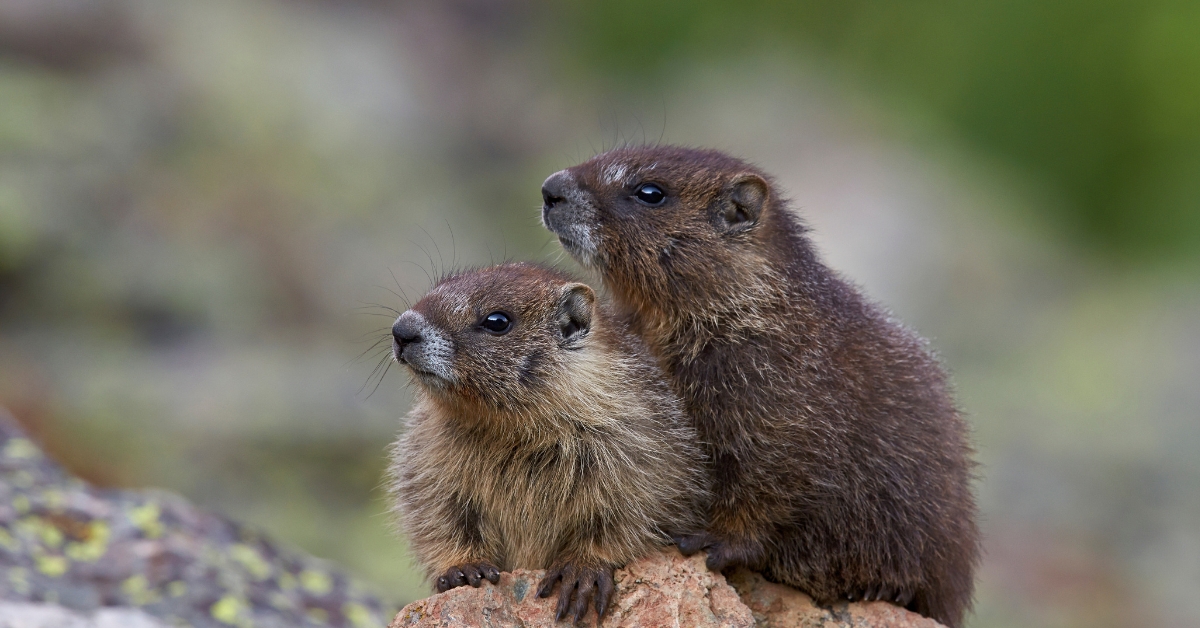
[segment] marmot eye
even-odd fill
[[[512,324],[510,318],[504,312],[493,312],[484,317],[480,324],[485,330],[497,335],[502,335],[510,331]]]
[[[666,196],[663,190],[658,186],[654,184],[644,184],[634,193],[637,200],[646,205],[653,206],[660,206],[665,200]]]

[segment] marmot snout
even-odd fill
[[[577,621],[586,613],[592,594],[602,616],[613,590],[613,570],[669,542],[671,536],[701,531],[706,498],[702,455],[696,434],[647,349],[589,288],[560,273],[531,264],[508,264],[452,276],[439,283],[392,327],[395,358],[409,367],[416,385],[416,403],[407,418],[407,430],[393,448],[389,476],[398,514],[415,556],[439,590],[498,578],[499,569],[550,569],[538,592],[545,597],[560,580],[558,617],[572,614]]]

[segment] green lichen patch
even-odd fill
[[[8,504],[11,517],[0,522],[0,600],[53,602],[87,613],[107,604],[135,605],[170,625],[210,628],[269,626],[348,628],[382,628],[394,610],[366,592],[360,584],[319,560],[277,545],[259,532],[199,510],[177,497],[163,492],[99,491],[68,475],[34,448],[15,426],[0,416],[0,505]]]
[[[163,526],[159,518],[161,514],[160,508],[156,503],[148,502],[129,509],[126,514],[130,522],[138,529],[149,539],[157,539],[163,534]]]
[[[35,557],[35,564],[38,572],[52,578],[57,578],[67,573],[69,569],[69,562],[65,557],[54,555],[40,555]]]
[[[145,576],[140,574],[136,574],[123,581],[121,585],[121,591],[132,605],[137,606],[143,606],[158,601],[161,597],[159,593],[151,588],[149,582]]]
[[[342,613],[349,621],[354,628],[369,628],[381,625],[381,619],[372,613],[371,610],[360,604],[352,602],[348,602],[342,606]]]
[[[84,562],[96,562],[107,552],[111,529],[107,522],[99,520],[87,523],[86,532],[82,534],[79,541],[68,543],[63,552],[73,560]]]
[[[20,437],[8,439],[0,453],[0,457],[9,460],[19,461],[34,460],[41,457],[41,452],[33,442],[26,438]]]
[[[213,618],[224,624],[233,625],[238,625],[246,606],[245,602],[236,596],[229,595],[222,598],[212,605],[210,612]]]
[[[173,598],[178,598],[187,594],[188,588],[186,582],[180,581],[174,581],[169,583],[166,590],[168,595]]]
[[[316,595],[321,596],[328,594],[333,589],[333,581],[329,574],[322,571],[314,570],[303,570],[300,574],[301,586],[307,591]]]
[[[255,549],[245,544],[236,544],[231,546],[229,551],[232,558],[243,566],[252,577],[257,580],[263,580],[269,577],[271,573],[271,566]]]

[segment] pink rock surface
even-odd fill
[[[790,587],[766,581],[761,575],[744,570],[739,570],[730,575],[729,582],[737,591],[742,602],[749,607],[759,628],[942,628],[940,623],[886,602],[852,603],[840,602],[828,608],[815,605],[810,597]]]
[[[665,552],[642,559],[616,572],[615,581],[617,587],[614,601],[602,624],[606,628],[711,627],[750,628],[756,625],[750,609],[740,602],[736,592],[726,582],[722,575],[709,572],[705,567],[703,554],[686,559],[675,552]],[[536,588],[543,571],[518,570],[511,573],[503,573],[497,586],[484,582],[480,588],[462,587],[411,603],[399,612],[389,628],[476,627],[498,628],[519,626],[533,628],[568,626],[568,622],[554,623],[554,606],[558,592],[545,599],[536,597]],[[596,626],[596,616],[593,608],[579,626]]]
[[[830,608],[817,607],[808,596],[792,588],[765,581],[761,576],[744,570],[733,573],[728,583],[724,576],[707,571],[702,553],[687,559],[672,550],[644,558],[615,573],[617,587],[614,604],[602,623],[603,628],[753,628],[942,628],[936,622],[887,603],[839,603]],[[484,582],[480,588],[462,587],[408,604],[395,618],[388,628],[426,628],[441,627],[488,628],[569,626],[569,622],[554,623],[554,609],[557,593],[546,599],[536,598],[536,588],[543,571],[521,570],[502,574],[498,585]],[[593,608],[579,626],[596,627],[596,616]]]

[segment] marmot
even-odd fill
[[[670,542],[673,535],[702,532],[707,495],[704,461],[695,431],[646,346],[586,286],[555,270],[516,262],[442,278],[413,308],[400,315],[392,329],[394,359],[408,366],[416,386],[416,403],[407,418],[407,430],[391,449],[390,488],[411,549],[439,591],[498,578],[500,569],[549,569],[538,594],[546,598],[560,580],[557,618],[572,612],[577,623],[587,612],[592,595],[601,618],[614,591],[613,570]]]
[[[684,554],[706,549],[711,570],[743,565],[806,592],[823,604],[839,599],[891,601],[956,628],[971,605],[974,572],[980,554],[968,429],[948,390],[947,377],[924,341],[826,267],[770,178],[751,165],[716,151],[651,146],[619,148],[550,176],[543,185],[542,221],[578,261],[597,272],[665,369],[709,453],[713,498],[705,534],[677,538]]]

